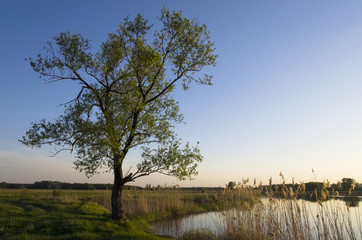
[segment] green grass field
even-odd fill
[[[1,189],[0,194],[0,239],[108,239],[172,239],[167,237],[155,236],[149,228],[148,222],[153,220],[180,215],[225,208],[232,205],[236,201],[244,196],[221,191],[209,192],[172,190],[168,189],[159,191],[133,190],[124,191],[123,201],[130,221],[124,222],[110,220],[110,190],[83,191],[71,190],[11,190]]]
[[[170,239],[156,236],[151,233],[146,221],[140,218],[132,218],[128,221],[124,223],[111,220],[109,216],[109,211],[102,206],[92,201],[92,196],[101,195],[94,191],[84,192],[74,192],[68,194],[73,194],[74,199],[79,198],[76,200],[70,200],[62,199],[56,191],[1,190],[0,193],[0,239],[103,239]]]

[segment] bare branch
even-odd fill
[[[65,151],[69,151],[72,149],[63,148],[59,150],[58,150],[54,153],[50,155],[47,156],[50,157],[54,157],[60,153],[60,152]]]

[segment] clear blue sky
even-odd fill
[[[139,12],[156,25],[162,5],[174,10],[183,10],[184,16],[197,19],[208,26],[218,54],[217,67],[205,69],[214,76],[213,86],[192,86],[190,90],[175,92],[187,124],[176,127],[179,136],[192,143],[199,141],[204,160],[199,169],[199,175],[192,181],[178,182],[174,179],[156,175],[137,180],[136,185],[173,183],[185,186],[223,186],[229,181],[239,181],[243,178],[256,178],[265,182],[271,175],[276,182],[280,181],[278,175],[281,170],[289,182],[294,175],[296,181],[328,180],[335,182],[344,177],[352,177],[362,183],[362,1],[311,1],[212,1],[208,0],[176,1],[19,1],[1,0],[0,5],[0,81],[0,182],[32,182],[42,180],[55,180],[71,182],[112,182],[112,175],[103,174],[90,179],[72,169],[73,155],[63,153],[54,158],[47,157],[51,149],[28,149],[17,142],[29,127],[31,122],[45,118],[51,121],[63,111],[58,105],[72,99],[77,87],[64,83],[45,84],[24,59],[42,52],[42,47],[55,35],[69,30],[74,33],[79,33],[92,40],[92,46],[96,47],[106,38],[107,33],[116,31],[119,22],[127,16],[133,17]],[[129,155],[126,165],[137,163],[139,155],[136,151]]]

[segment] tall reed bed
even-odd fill
[[[228,191],[223,189],[210,191],[199,191],[172,189],[166,189],[168,188],[155,191],[138,190],[134,191],[125,191],[123,200],[127,213],[132,216],[145,216],[150,220],[158,219],[168,217],[172,217],[185,214],[204,212],[214,210],[226,209],[234,207],[238,202],[247,201],[251,201],[256,198],[248,193],[248,197],[241,191]]]
[[[286,200],[278,199],[265,200],[251,208],[246,204],[230,211],[224,213],[224,222],[220,224],[219,239],[326,239],[338,239],[342,240],[349,239],[362,239],[360,228],[354,228],[352,221],[353,213],[344,205],[339,202],[328,201],[320,205],[315,204],[316,209],[312,210],[311,205],[302,200],[290,199]]]
[[[209,230],[203,231],[196,230],[190,231],[184,234],[183,239],[242,239],[253,240],[264,239],[293,240],[302,240],[306,239],[311,240],[317,239],[326,240],[334,239],[338,240],[357,239],[362,239],[362,228],[360,214],[356,208],[352,208],[340,201],[334,200],[328,200],[331,196],[331,192],[328,191],[328,183],[324,184],[323,188],[307,195],[316,201],[313,203],[299,199],[300,196],[306,196],[304,183],[290,186],[285,185],[284,177],[281,174],[283,181],[282,187],[278,189],[270,182],[269,186],[259,186],[259,192],[264,192],[267,196],[261,197],[259,202],[252,206],[247,202],[239,202],[234,209],[222,212],[223,216],[223,220],[219,225],[217,233],[210,232]],[[240,188],[248,191],[251,189],[242,185]],[[350,186],[352,191],[354,186]]]

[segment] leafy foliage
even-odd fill
[[[47,82],[70,80],[79,83],[80,89],[75,99],[65,104],[64,113],[55,121],[49,122],[44,119],[32,125],[20,142],[31,147],[40,147],[44,145],[52,145],[57,147],[57,153],[66,149],[75,153],[77,159],[74,163],[77,169],[84,172],[89,176],[97,173],[101,167],[105,166],[114,171],[120,171],[119,181],[126,182],[156,172],[174,176],[181,180],[196,174],[196,165],[202,158],[198,147],[182,146],[173,129],[175,124],[182,122],[183,116],[179,112],[178,103],[173,99],[171,93],[176,89],[176,83],[181,82],[184,89],[188,89],[192,81],[200,84],[211,85],[211,76],[198,73],[206,66],[215,65],[216,55],[206,27],[195,20],[183,18],[181,12],[171,12],[163,7],[159,19],[164,26],[155,32],[150,42],[147,38],[152,26],[141,15],[137,15],[133,21],[127,18],[121,23],[116,33],[110,33],[97,52],[91,49],[90,41],[80,35],[69,32],[59,34],[45,48],[45,54],[28,59],[32,68]],[[142,162],[138,164],[136,172],[123,177],[122,164],[129,150],[140,146],[144,150]],[[153,150],[149,148],[155,144],[159,147]]]

